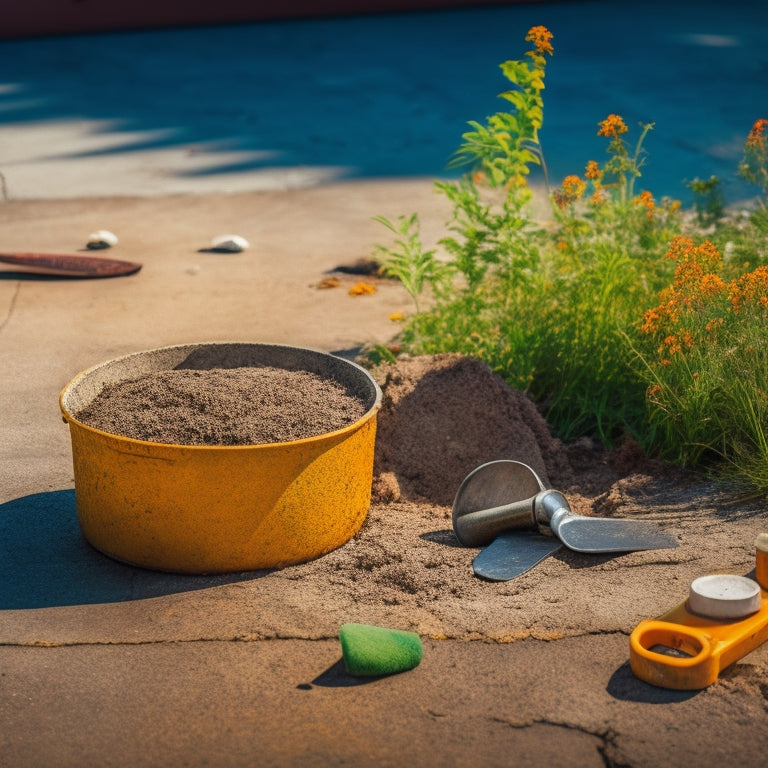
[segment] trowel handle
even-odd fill
[[[558,491],[550,489],[542,491],[534,497],[534,519],[543,534],[559,536],[560,525],[568,519],[575,516],[571,509],[565,496]]]
[[[494,540],[500,533],[515,529],[535,529],[534,502],[537,497],[535,496],[508,504],[467,513],[457,518],[454,523],[454,530],[461,544],[465,546],[484,546]]]

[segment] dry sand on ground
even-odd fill
[[[481,361],[450,355],[430,357],[401,358],[396,366],[376,370],[384,395],[377,434],[373,502],[365,525],[348,544],[310,563],[286,568],[252,584],[277,634],[283,630],[307,637],[330,636],[340,624],[351,620],[398,626],[436,637],[508,641],[526,637],[550,638],[613,631],[630,632],[640,620],[661,614],[685,599],[692,579],[715,570],[747,575],[754,566],[754,541],[765,525],[763,505],[754,501],[737,503],[712,482],[684,474],[648,459],[631,443],[607,453],[584,441],[568,446],[553,436],[548,425],[525,394],[511,389]],[[530,464],[547,483],[565,493],[573,510],[581,514],[653,521],[678,539],[677,549],[586,556],[564,548],[525,574],[507,582],[492,583],[475,577],[471,564],[479,549],[461,547],[452,530],[451,503],[462,480],[475,467],[494,459],[511,459]]]

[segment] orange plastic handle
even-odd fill
[[[713,653],[713,645],[709,636],[700,629],[660,620],[647,620],[640,623],[630,637],[630,664],[634,674],[649,683],[662,687],[688,690],[706,687],[717,679],[719,672],[719,657]],[[674,656],[652,650],[657,645],[684,652],[685,656]]]
[[[755,613],[740,620],[728,621],[711,620],[689,612],[685,602],[657,619],[641,621],[630,636],[630,666],[635,675],[646,682],[661,687],[682,690],[694,690],[704,688],[716,681],[720,671],[747,654],[768,639],[768,592],[761,588],[761,608]],[[653,650],[657,645],[684,652],[685,656],[673,656]]]

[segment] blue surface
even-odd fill
[[[246,173],[277,167],[337,166],[346,177],[446,176],[445,167],[470,119],[481,119],[505,105],[495,96],[508,85],[497,67],[502,61],[523,55],[525,32],[534,24],[546,24],[554,34],[555,55],[549,63],[542,142],[553,180],[582,171],[588,159],[604,160],[605,141],[596,137],[597,123],[610,113],[620,113],[633,131],[638,122],[656,121],[656,129],[647,140],[648,158],[643,184],[657,195],[686,196],[685,180],[717,174],[738,192],[734,171],[753,120],[768,115],[768,16],[763,0],[621,3],[601,2],[515,3],[508,6],[433,12],[260,23],[232,26],[91,35],[0,42],[0,126],[65,120],[108,121],[107,131],[138,131],[146,135],[103,151],[110,154],[176,146],[201,147],[213,156],[212,166],[188,172],[192,191],[196,174]],[[217,151],[244,151],[247,155],[234,166],[215,158]],[[41,156],[61,156],[56,146],[40,147]]]

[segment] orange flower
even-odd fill
[[[688,256],[694,247],[693,241],[690,237],[682,236],[676,236],[673,239],[664,257],[677,261],[688,261]]]
[[[626,133],[628,129],[622,118],[618,115],[614,114],[609,114],[607,118],[599,123],[599,130],[597,135],[617,139],[620,134]]]
[[[539,25],[530,28],[526,36],[525,40],[534,43],[537,52],[541,54],[547,53],[552,56],[553,52],[553,48],[550,42],[553,36],[551,32],[544,26]]]
[[[765,138],[764,133],[767,126],[768,128],[768,120],[764,119],[758,119],[753,125],[748,136],[746,143],[746,147],[762,151],[765,151]]]
[[[653,333],[658,329],[661,316],[658,309],[652,309],[647,311],[646,311],[643,317],[643,323],[641,327],[641,331],[648,334]]]
[[[581,198],[586,188],[586,183],[578,175],[569,175],[564,179],[562,184],[564,192],[571,198],[575,200]]]
[[[594,180],[601,178],[601,173],[599,165],[595,160],[589,160],[586,166],[585,172],[585,176],[587,179]]]
[[[700,266],[695,262],[682,262],[675,268],[674,277],[674,286],[679,289],[688,289],[699,286],[704,273]]]
[[[560,189],[555,190],[553,194],[554,202],[559,208],[563,209],[582,197],[586,189],[586,182],[576,175],[569,175],[563,181]]]
[[[682,346],[675,335],[668,335],[664,340],[664,344],[668,349],[670,355],[674,355],[682,349]]]
[[[653,212],[655,208],[655,202],[652,193],[644,189],[634,200],[633,202],[638,205],[643,205],[647,210],[647,216],[650,220],[653,216]]]
[[[768,299],[768,266],[761,266],[732,282],[730,288],[732,306],[735,313],[740,312],[744,304],[758,304],[765,307],[764,298]]]
[[[727,285],[717,274],[709,273],[702,276],[700,284],[701,293],[705,295],[714,296],[723,293],[727,290]]]
[[[699,266],[703,272],[712,272],[720,266],[722,258],[716,246],[708,240],[696,246],[690,237],[676,236],[672,241],[665,256],[682,264],[691,263]]]

